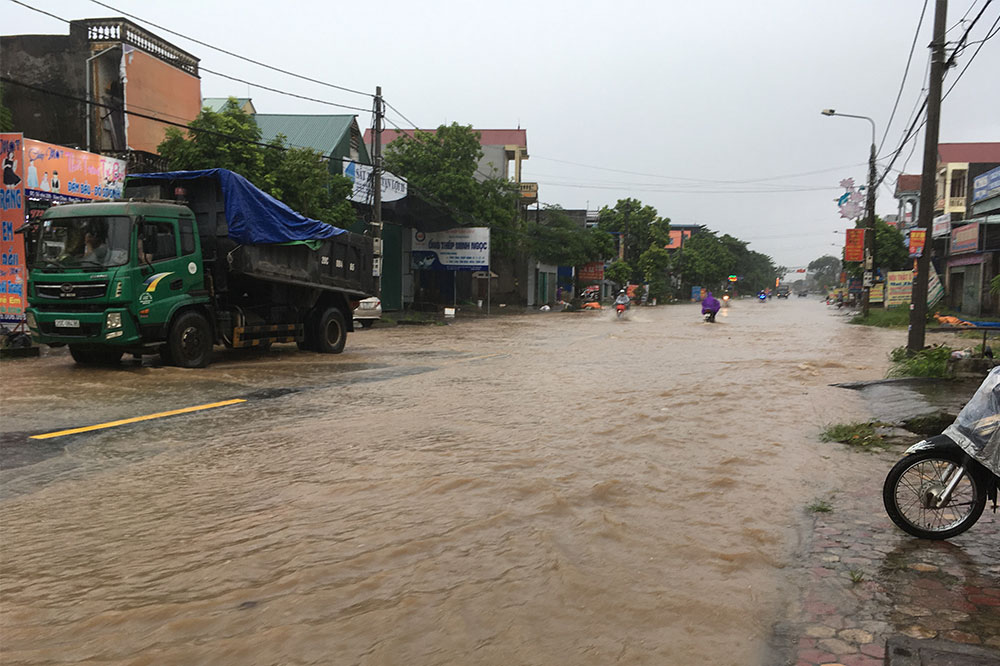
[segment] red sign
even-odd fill
[[[865,229],[848,229],[846,232],[846,238],[844,254],[844,261],[860,262],[864,260],[864,239]]]
[[[956,228],[951,231],[951,255],[968,252],[974,252],[978,250],[979,240],[979,222],[975,222]]]
[[[912,229],[909,233],[909,256],[919,258],[922,254],[926,239],[926,230],[922,229]]]
[[[599,281],[604,279],[604,266],[603,262],[591,262],[578,267],[578,279],[582,281]]]
[[[24,195],[23,136],[19,133],[0,133],[0,151],[3,163],[3,188],[0,192],[0,225],[2,232],[0,239],[0,253],[2,257],[0,268],[0,321],[13,322],[23,321],[24,315],[26,279],[23,234],[14,234],[25,222],[26,203]]]

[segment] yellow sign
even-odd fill
[[[908,304],[911,299],[913,272],[908,270],[906,271],[891,271],[887,273],[887,296],[885,300],[886,307],[890,307]]]
[[[884,283],[877,283],[870,288],[869,303],[883,303],[884,299]]]

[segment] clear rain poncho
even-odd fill
[[[953,424],[943,432],[954,441],[967,453],[988,468],[996,475],[1000,476],[1000,366],[992,370],[974,395],[961,411]]]

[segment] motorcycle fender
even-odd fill
[[[912,445],[905,451],[904,455],[909,455],[916,452],[937,449],[955,449],[960,448],[948,437],[944,435],[937,436],[922,440]]]

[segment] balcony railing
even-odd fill
[[[105,19],[88,19],[72,22],[76,25],[81,25],[85,28],[88,42],[119,42],[132,45],[169,64],[197,77],[199,59],[148,32],[141,27],[123,18],[109,18]]]

